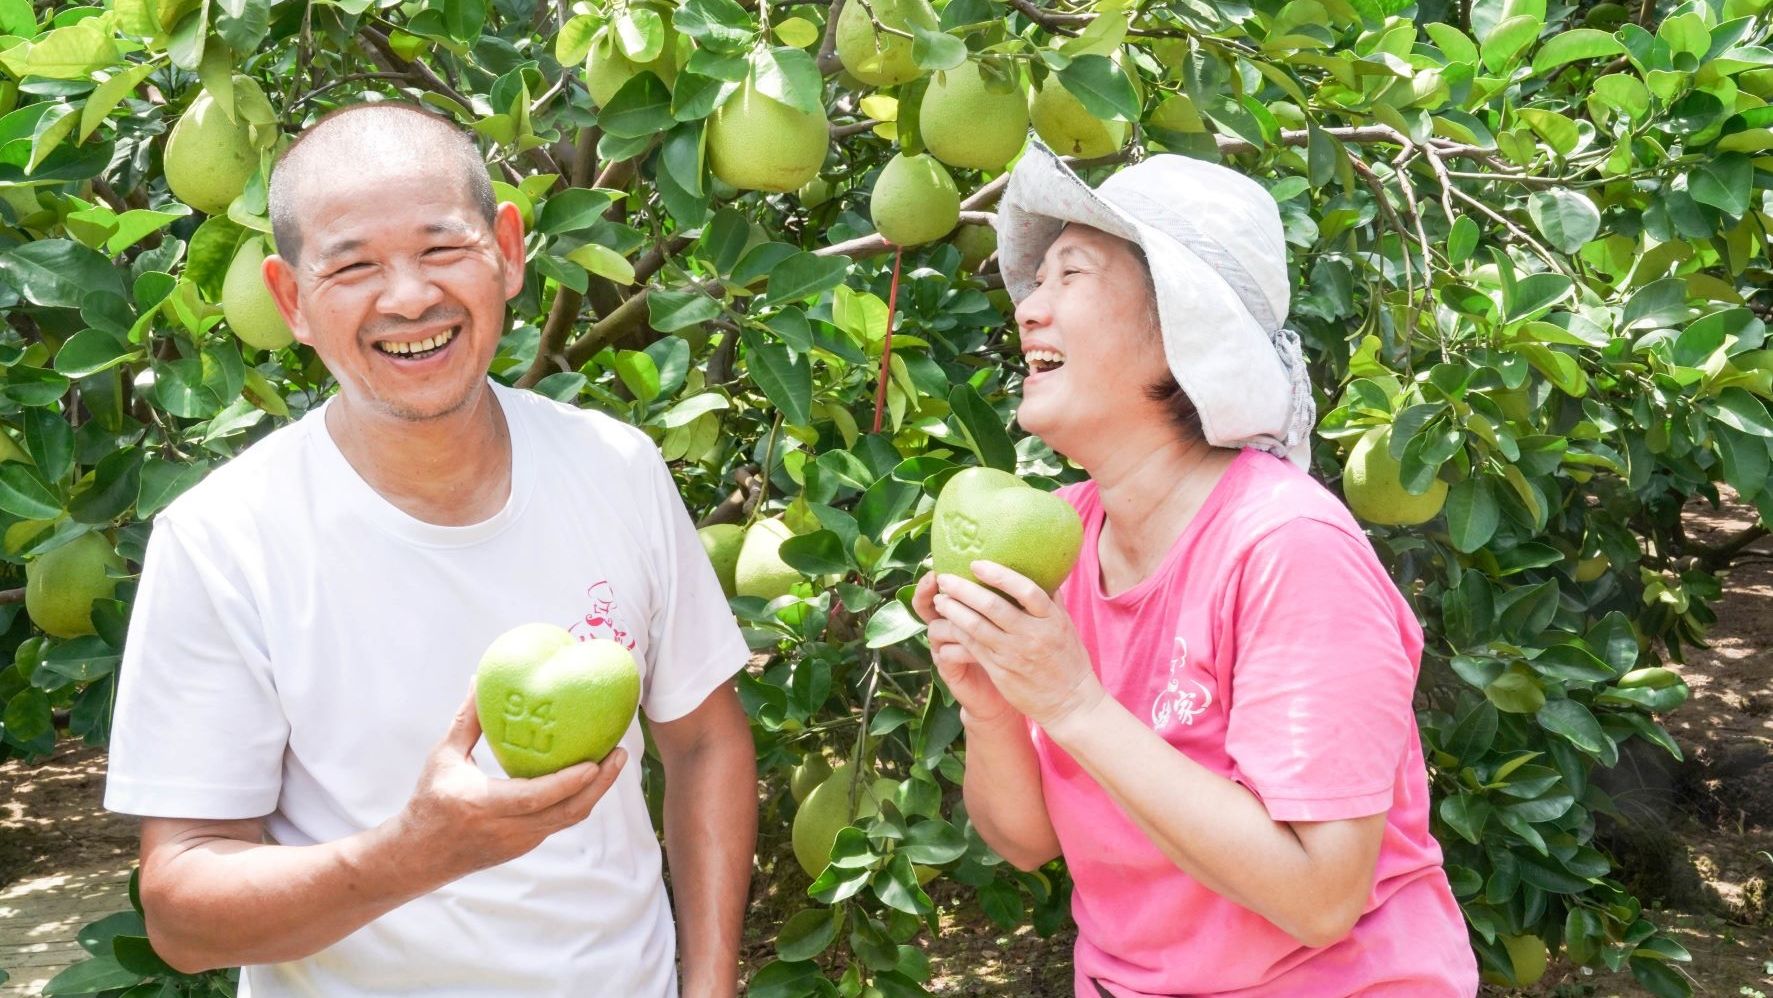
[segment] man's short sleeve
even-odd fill
[[[1413,638],[1414,622],[1365,540],[1335,525],[1312,519],[1295,519],[1267,534],[1249,551],[1230,599],[1235,647],[1226,749],[1235,766],[1236,777],[1259,795],[1274,820],[1340,820],[1382,813],[1391,807],[1398,769],[1413,729],[1412,701],[1421,642]]]
[[[662,722],[678,719],[698,707],[715,688],[729,681],[745,665],[749,652],[688,513],[664,463],[656,456],[649,456],[654,506],[663,521],[653,546],[662,578],[660,597],[654,605],[648,625],[650,656],[648,681],[641,704],[649,720]]]
[[[281,787],[281,770],[289,729],[275,693],[256,609],[221,566],[162,515],[151,535],[127,636],[110,745],[105,805],[110,810],[146,816],[204,819],[237,819],[263,816],[275,810]]]

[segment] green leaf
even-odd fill
[[[57,28],[0,52],[0,63],[16,78],[35,76],[53,80],[85,80],[93,71],[109,67],[120,61],[121,56],[115,40],[109,32],[109,21],[100,16]]]
[[[1564,254],[1574,254],[1595,237],[1599,230],[1601,219],[1599,210],[1590,198],[1578,191],[1559,188],[1535,192],[1528,206],[1530,216],[1551,247]]]
[[[749,13],[733,0],[688,0],[674,13],[673,24],[675,30],[695,39],[707,48],[728,53],[742,51],[755,37],[754,23]]]
[[[1492,807],[1480,797],[1467,794],[1454,794],[1442,798],[1438,808],[1439,815],[1445,823],[1463,838],[1475,845],[1481,841],[1482,832]]]
[[[1594,715],[1583,705],[1573,700],[1561,699],[1547,702],[1536,714],[1540,724],[1548,730],[1563,736],[1579,749],[1591,755],[1596,755],[1604,751],[1606,737]]]
[[[37,469],[38,474],[48,481],[59,481],[66,475],[73,462],[75,444],[74,431],[63,415],[45,408],[30,408],[21,414],[25,447]]]
[[[1773,421],[1764,402],[1741,388],[1732,387],[1722,390],[1717,399],[1717,406],[1712,412],[1714,418],[1725,425],[1744,433],[1766,438],[1773,438]]]
[[[940,817],[921,821],[911,827],[905,841],[896,850],[914,863],[934,866],[948,863],[960,858],[967,851],[967,840],[960,830]]]
[[[1593,85],[1596,96],[1602,101],[1635,121],[1643,118],[1648,114],[1650,106],[1650,94],[1643,82],[1635,76],[1624,74],[1610,74],[1596,79]]]
[[[33,469],[16,462],[0,463],[0,508],[23,519],[50,520],[60,516],[63,511],[62,501],[37,475]]]
[[[1532,67],[1535,76],[1543,76],[1558,67],[1577,60],[1608,57],[1624,54],[1625,48],[1611,33],[1589,28],[1575,28],[1564,30],[1550,37],[1534,56]]]
[[[46,307],[77,308],[90,291],[108,291],[120,298],[125,296],[120,274],[102,254],[68,239],[50,238],[24,243],[0,253],[0,277],[30,303]]]
[[[36,35],[38,31],[35,12],[29,0],[0,0],[0,34],[15,36],[21,38],[28,39]]]
[[[556,37],[554,48],[555,60],[565,66],[575,66],[583,62],[589,54],[594,38],[603,25],[601,19],[591,14],[577,14],[567,20]]]
[[[1754,168],[1748,155],[1741,153],[1725,153],[1704,158],[1688,175],[1688,191],[1694,201],[1714,207],[1732,217],[1741,217],[1749,209],[1754,177]]]
[[[776,949],[782,960],[792,962],[811,960],[825,951],[836,938],[842,923],[841,909],[824,908],[803,910],[788,918],[776,934]]]
[[[1445,505],[1449,531],[1454,548],[1463,553],[1472,553],[1485,545],[1495,533],[1500,520],[1500,511],[1490,479],[1481,477],[1467,479],[1452,485]]]
[[[150,517],[203,478],[208,469],[206,464],[167,460],[150,455],[143,468],[140,489],[137,501],[137,516],[144,518]]]
[[[193,283],[211,301],[219,301],[226,273],[241,245],[255,234],[226,216],[212,216],[204,221],[191,236],[187,253],[187,261],[183,277]]]
[[[620,285],[632,285],[635,280],[635,272],[632,263],[620,254],[600,244],[589,243],[568,252],[566,258],[591,272]]]
[[[819,993],[815,983],[824,980],[816,963],[799,961],[791,962],[777,960],[764,965],[751,979],[745,993],[752,998],[805,998]]]
[[[1505,303],[1508,321],[1512,322],[1533,316],[1559,303],[1574,290],[1574,282],[1563,274],[1550,273],[1531,274],[1520,280]]]
[[[950,407],[969,446],[986,466],[1013,473],[1016,467],[1016,450],[999,416],[969,383],[961,383],[952,389],[948,398]]]
[[[810,362],[806,354],[792,359],[784,346],[769,341],[749,326],[741,331],[741,342],[745,349],[747,367],[752,379],[782,414],[790,426],[805,426],[811,423],[812,378]]]
[[[537,231],[553,235],[582,231],[598,225],[612,202],[609,192],[584,188],[569,188],[549,197],[543,206],[536,224]]]
[[[622,6],[611,23],[622,54],[631,61],[637,63],[646,63],[658,58],[664,49],[667,37],[663,21],[658,12],[649,8],[634,6]]]
[[[866,645],[870,648],[879,648],[900,643],[923,632],[926,626],[899,600],[888,600],[869,619],[865,629]]]
[[[823,79],[812,56],[804,50],[785,46],[758,50],[753,56],[754,84],[758,92],[790,107],[812,114],[823,113]]]
[[[64,376],[75,379],[87,377],[142,357],[144,353],[107,332],[96,329],[85,329],[67,340],[55,356],[54,369]]]
[[[1140,117],[1140,100],[1132,82],[1121,67],[1106,56],[1094,54],[1078,56],[1056,74],[1063,87],[1074,96],[1092,116],[1107,120],[1138,121]]]
[[[819,530],[812,533],[795,536],[784,541],[779,550],[781,558],[785,563],[809,576],[815,576],[848,572],[854,567],[845,553],[844,546],[838,535],[829,530]]]
[[[849,272],[851,264],[847,258],[839,256],[822,256],[802,251],[786,258],[771,271],[767,292],[769,300],[773,302],[785,302],[798,300],[822,293],[840,284]]]
[[[968,60],[966,44],[959,38],[940,31],[931,30],[920,25],[913,25],[911,30],[914,36],[912,50],[913,60],[917,67],[925,71],[938,72],[956,68]],[[1107,20],[1100,17],[1096,20]]]
[[[598,123],[607,134],[618,138],[633,139],[645,138],[673,127],[678,122],[672,113],[672,95],[666,84],[651,72],[643,69],[625,82],[599,114]]]
[[[1455,265],[1462,264],[1471,258],[1473,252],[1476,248],[1480,237],[1480,228],[1470,216],[1462,215],[1452,224],[1447,241],[1447,251],[1450,262]]]
[[[78,963],[59,973],[44,986],[43,994],[49,998],[56,996],[83,996],[135,985],[143,980],[142,975],[126,969],[112,956],[104,955]]]
[[[1481,46],[1480,53],[1483,65],[1493,73],[1503,73],[1539,35],[1544,23],[1540,17],[1529,14],[1520,14],[1505,19],[1485,38]]]
[[[1517,714],[1534,714],[1546,703],[1545,694],[1536,678],[1526,670],[1514,667],[1487,685],[1484,691],[1486,698],[1500,710]]]
[[[127,96],[158,67],[158,60],[154,59],[134,65],[109,77],[89,94],[83,105],[78,134],[79,141],[84,142],[117,106]]]
[[[55,101],[38,121],[32,139],[30,155],[26,167],[27,175],[32,173],[66,138],[73,130],[78,121],[75,106]]]
[[[670,291],[662,289],[653,289],[648,294],[649,325],[661,332],[674,332],[691,327],[718,317],[721,313],[721,304],[706,294],[696,290]]]
[[[269,31],[271,0],[221,0],[222,9],[214,19],[215,31],[233,51],[242,55],[252,54],[263,43]]]
[[[660,389],[659,372],[652,357],[641,351],[626,350],[618,352],[613,366],[623,383],[639,402],[649,403],[658,397]]]

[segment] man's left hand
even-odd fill
[[[1046,728],[1107,696],[1091,666],[1091,661],[1063,607],[1026,577],[995,563],[977,560],[970,566],[982,585],[951,574],[938,575],[935,605],[942,617],[954,625],[960,644],[983,666],[1004,698],[1024,715]]]

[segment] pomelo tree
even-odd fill
[[[1048,487],[1079,473],[1012,422],[1023,367],[991,251],[991,209],[1030,124],[1093,180],[1153,151],[1221,159],[1261,180],[1281,208],[1297,280],[1293,311],[1320,393],[1315,472],[1353,496],[1429,636],[1418,706],[1448,869],[1484,968],[1502,981],[1537,972],[1536,943],[1576,964],[1630,970],[1657,995],[1687,994],[1683,950],[1648,919],[1595,840],[1612,804],[1590,779],[1633,740],[1679,752],[1657,719],[1688,692],[1668,663],[1702,639],[1728,561],[1767,529],[1773,354],[1765,342],[1773,67],[1764,0],[1555,6],[1540,0],[1268,0],[1262,3],[857,0],[546,3],[530,0],[104,0],[88,7],[0,0],[0,586],[0,753],[35,760],[67,738],[104,743],[133,583],[153,514],[231,455],[321,401],[330,383],[311,352],[291,344],[249,272],[268,247],[264,170],[282,142],[327,108],[370,98],[418,101],[477,133],[500,198],[519,204],[529,225],[529,272],[492,375],[641,425],[661,446],[696,517],[749,530],[712,541],[758,661],[738,677],[765,770],[758,883],[774,949],[750,966],[753,995],[916,995],[930,976],[922,941],[961,922],[1053,931],[1067,915],[1063,867],[1018,873],[982,845],[956,793],[964,763],[956,705],[932,674],[907,589],[928,558],[933,499],[955,471],[981,464]],[[136,913],[120,913],[88,933],[94,955],[51,988],[79,995],[163,980],[184,994],[225,987],[217,977],[177,978],[151,954]],[[889,801],[841,794],[846,814],[815,877],[794,861],[793,816],[827,771],[840,765],[894,785]],[[1681,508],[1727,484],[1762,512],[1759,525],[1715,548],[1686,537]]]

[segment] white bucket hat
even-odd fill
[[[1283,325],[1290,306],[1286,248],[1277,204],[1263,187],[1230,168],[1178,155],[1155,155],[1114,174],[1097,189],[1092,189],[1039,140],[1032,138],[1009,181],[998,212],[999,264],[1008,292],[1018,303],[1032,292],[1038,266],[1066,223],[1080,223],[1136,243],[1144,252],[1152,274],[1166,357],[1172,373],[1198,411],[1204,438],[1216,447],[1256,447],[1309,467],[1309,436],[1315,422],[1315,409],[1297,335]]]

